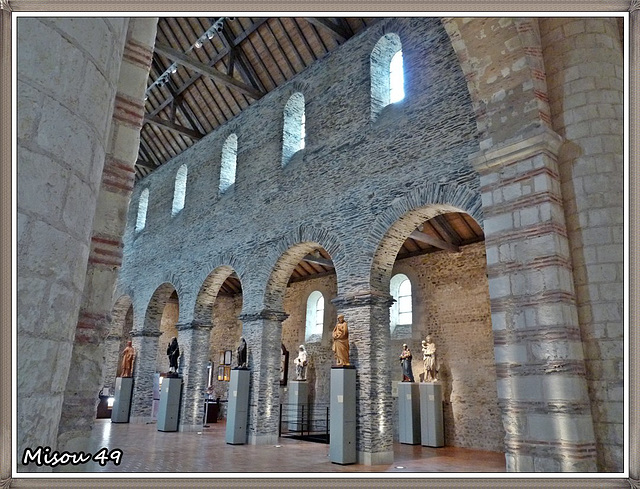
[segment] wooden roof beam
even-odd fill
[[[334,23],[327,18],[317,17],[319,18],[304,18],[311,24],[324,29],[330,31],[334,37],[337,37],[341,41],[347,40],[350,36],[346,29],[342,26]]]
[[[264,93],[224,73],[194,59],[183,53],[163,44],[156,44],[154,49],[168,58],[204,76],[206,76],[230,88],[238,91],[256,100],[260,99]]]
[[[186,136],[194,140],[200,140],[204,135],[199,132],[174,123],[170,121],[162,119],[158,117],[152,117],[145,114],[144,121],[146,123],[150,123],[170,131],[176,133]]]
[[[307,262],[316,264],[331,268],[334,268],[334,265],[332,261],[321,257],[317,257],[313,255],[309,254],[305,256],[304,256],[302,260]]]
[[[460,248],[456,245],[444,241],[429,235],[417,230],[416,230],[411,233],[409,237],[415,240],[441,249],[450,251],[455,252],[460,252]]]

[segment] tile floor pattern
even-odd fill
[[[389,465],[366,466],[358,464],[344,465],[334,464],[329,461],[329,445],[286,438],[279,438],[279,447],[271,445],[230,445],[225,443],[225,422],[212,423],[201,432],[159,432],[154,424],[116,424],[107,419],[96,420],[92,437],[93,453],[103,447],[120,449],[124,452],[120,466],[109,463],[102,467],[97,463],[89,463],[83,468],[88,472],[145,473],[149,472],[210,473],[362,473],[372,472],[423,473],[427,472],[448,473],[472,472],[477,473],[505,472],[505,458],[503,453],[482,451],[451,447],[433,448],[394,443],[394,463]]]

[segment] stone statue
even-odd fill
[[[237,369],[244,369],[248,368],[247,365],[247,344],[244,338],[242,336],[240,339],[240,343],[237,349]]]
[[[178,360],[180,353],[178,342],[176,337],[173,337],[171,342],[168,346],[167,350],[167,354],[169,358],[169,362],[170,366],[169,371],[177,374],[178,368]]]
[[[296,380],[302,380],[302,381],[306,380],[306,370],[308,362],[308,355],[304,345],[299,345],[299,352],[298,356],[294,361],[296,368]]]
[[[133,367],[134,362],[136,354],[135,350],[132,346],[132,342],[128,341],[127,345],[123,351],[122,355],[121,370],[121,377],[132,377]]]
[[[344,319],[344,315],[340,314],[338,317],[338,321],[332,333],[333,341],[332,349],[335,354],[337,366],[346,366],[350,365],[349,360],[348,324]]]
[[[423,381],[437,381],[437,375],[438,369],[436,353],[436,346],[430,335],[427,335],[426,340],[422,340],[422,347],[424,367],[424,374]]]
[[[414,376],[413,376],[411,363],[412,361],[412,355],[410,350],[407,344],[403,344],[403,349],[400,356],[400,361],[402,368],[403,377],[402,382],[414,382]]]

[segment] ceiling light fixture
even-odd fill
[[[223,29],[225,20],[235,20],[235,17],[220,17],[200,36],[190,48],[185,51],[185,54],[190,52],[195,48],[200,50],[206,40],[212,40],[216,33],[221,32]],[[152,84],[148,86],[145,92],[145,96],[147,96],[154,86],[160,87],[167,83],[169,75],[177,72],[177,66],[174,62],[170,67],[155,80]]]

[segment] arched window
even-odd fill
[[[283,141],[282,156],[282,167],[287,165],[295,153],[304,148],[305,144],[306,131],[305,104],[304,96],[300,93],[296,91],[289,99],[284,108]]]
[[[390,33],[383,36],[375,45],[370,57],[371,97],[371,119],[375,120],[383,108],[390,104],[398,101],[404,99],[404,74],[402,56],[402,46],[398,34]]]
[[[141,231],[145,227],[146,223],[146,218],[148,205],[149,193],[148,187],[141,192],[138,204],[138,209],[136,221],[135,230],[137,232]]]
[[[222,148],[221,164],[219,188],[220,193],[224,193],[228,189],[235,183],[236,173],[238,140],[236,134],[231,134],[226,140]]]
[[[411,336],[412,316],[412,289],[410,280],[405,274],[397,274],[390,280],[390,292],[395,301],[390,309],[390,328],[392,337],[398,337]]]
[[[389,76],[390,80],[389,95],[389,103],[394,103],[404,99],[404,79],[403,60],[402,51],[400,50],[392,57],[389,67]]]
[[[186,192],[187,174],[187,168],[186,164],[181,166],[177,172],[175,180],[174,195],[173,203],[172,208],[172,216],[174,216],[180,212],[184,208]]]
[[[319,291],[314,291],[309,296],[307,302],[306,324],[305,333],[305,342],[321,342],[324,326],[324,299],[323,294]]]

